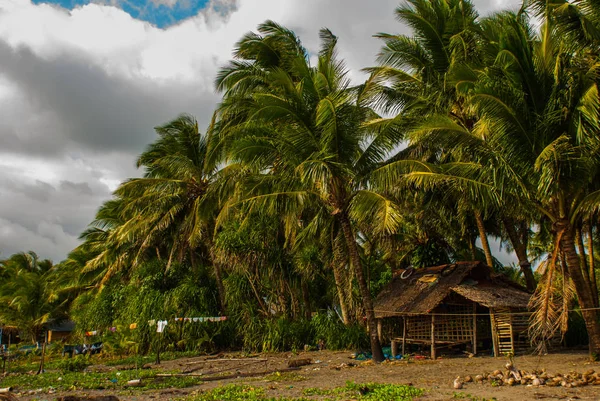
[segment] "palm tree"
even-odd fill
[[[411,184],[413,188],[437,191],[437,197],[451,197],[463,208],[468,205],[471,210],[472,219],[465,216],[464,225],[473,220],[478,231],[487,264],[491,266],[495,264],[487,236],[489,231],[485,221],[486,216],[508,213],[495,199],[465,190],[466,176],[462,178],[463,182],[461,186],[451,176],[458,178],[458,169],[467,174],[480,162],[468,147],[458,148],[454,143],[456,137],[469,137],[477,144],[477,114],[469,102],[469,93],[462,88],[466,77],[467,81],[495,57],[494,47],[490,46],[473,5],[469,1],[457,0],[438,0],[434,1],[412,0],[396,10],[397,18],[412,28],[413,36],[380,34],[385,44],[381,51],[378,60],[381,66],[371,68],[373,87],[371,91],[375,105],[383,106],[387,110],[402,110],[398,115],[385,124],[393,129],[402,130],[405,138],[409,139],[412,149],[410,153],[403,151],[389,161],[411,173]],[[522,219],[506,218],[504,222],[513,248],[517,250],[521,268],[530,291],[535,288],[535,280],[526,253],[526,236],[518,235],[523,225]],[[448,168],[445,172],[434,165],[446,164]],[[438,183],[432,188],[433,180]],[[407,190],[401,187],[396,190]]]
[[[65,318],[70,298],[70,291],[60,287],[58,280],[61,271],[48,259],[40,260],[36,254],[31,252],[15,254],[2,262],[6,271],[7,279],[0,284],[0,301],[3,306],[0,310],[0,321],[17,327],[35,343],[47,324]]]
[[[378,338],[372,300],[366,280],[353,221],[367,220],[378,221],[377,230],[393,232],[398,220],[398,211],[390,200],[377,193],[364,188],[364,178],[381,161],[386,150],[395,144],[383,132],[380,136],[362,124],[375,114],[361,103],[361,89],[350,89],[343,63],[336,58],[335,49],[337,38],[327,29],[320,31],[321,45],[316,68],[310,65],[308,55],[292,32],[272,22],[267,22],[259,26],[260,34],[248,34],[239,42],[234,61],[219,74],[216,87],[225,92],[219,112],[219,131],[220,143],[230,163],[240,163],[252,169],[254,173],[238,184],[240,197],[236,203],[246,205],[251,210],[262,210],[280,215],[289,228],[296,223],[304,210],[318,211],[305,228],[317,232],[330,215],[340,227],[359,288],[368,326],[374,359],[381,362],[383,356]]]
[[[219,172],[210,162],[208,155],[208,138],[199,132],[197,121],[191,115],[182,115],[168,123],[155,129],[159,137],[138,157],[137,166],[145,168],[144,177],[131,179],[123,183],[115,193],[117,198],[107,203],[100,211],[97,219],[86,236],[110,244],[92,260],[87,269],[92,270],[103,264],[106,268],[104,282],[118,269],[131,265],[135,266],[149,258],[157,258],[165,263],[167,271],[173,263],[188,259],[194,271],[202,258],[213,266],[222,313],[225,313],[225,292],[221,265],[211,257],[214,220],[219,204],[218,196],[209,189],[218,180]]]
[[[569,275],[574,284],[590,339],[590,356],[594,358],[600,354],[600,325],[597,312],[594,308],[594,295],[586,269],[582,268],[575,244],[578,225],[598,203],[598,191],[594,191],[592,185],[600,167],[598,155],[599,143],[597,136],[600,107],[596,77],[597,63],[579,55],[571,44],[559,38],[551,23],[545,23],[538,38],[523,14],[503,13],[482,24],[484,34],[496,54],[493,64],[481,71],[466,71],[459,80],[462,89],[469,92],[469,100],[479,116],[473,134],[462,128],[454,130],[455,134],[443,141],[453,151],[468,151],[477,156],[470,172],[466,168],[455,169],[452,175],[469,184],[468,188],[490,193],[501,202],[518,203],[537,212],[551,223],[554,234],[554,261],[560,246],[564,253]],[[436,179],[448,179],[447,173],[453,166],[436,166]]]

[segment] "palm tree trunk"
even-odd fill
[[[568,220],[561,220],[559,226],[563,227],[564,233],[561,239],[561,243],[566,256],[569,273],[574,283],[582,313],[586,326],[589,339],[589,355],[592,360],[597,360],[600,356],[600,324],[598,311],[594,309],[594,298],[590,287],[584,276],[580,266],[580,259],[575,247],[575,228],[571,226]]]
[[[580,259],[580,266],[585,277],[588,283],[590,283],[590,277],[587,265],[585,250],[583,239],[582,226],[578,226],[575,232],[575,236],[577,247],[578,254]]]
[[[481,213],[475,209],[474,214],[480,238],[482,243],[482,247],[485,255],[487,265],[493,268],[493,257],[491,252],[483,219]]]
[[[537,285],[527,254],[527,242],[519,240],[519,236],[516,231],[512,220],[506,218],[502,218],[503,224],[510,240],[516,255],[519,261],[519,265],[525,279],[527,289],[531,292],[535,291]]]
[[[350,256],[351,263],[353,266],[361,294],[363,306],[366,314],[371,346],[372,355],[375,362],[382,362],[384,358],[378,335],[376,322],[371,295],[368,288],[364,275],[357,244],[352,229],[349,217],[344,210],[338,214]]]
[[[310,295],[309,288],[308,284],[304,278],[301,278],[301,285],[302,295],[304,306],[304,310],[305,318],[310,321],[311,317],[312,307],[311,308]]]
[[[593,243],[593,225],[590,219],[587,226],[587,239],[588,257],[589,261],[588,266],[589,270],[590,282],[592,288],[592,292],[595,296],[595,306],[598,307],[600,303],[598,296],[598,287],[596,278],[595,265]]]
[[[477,255],[475,243],[475,239],[469,236],[468,240],[469,250],[471,255],[471,259],[474,261],[477,260]]]
[[[345,281],[341,270],[341,266],[340,261],[334,259],[333,263],[333,267],[334,279],[339,300],[342,317],[343,321],[345,325],[350,325],[349,310],[346,295],[345,285]]]

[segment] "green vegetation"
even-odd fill
[[[184,114],[156,128],[157,137],[136,160],[143,176],[123,182],[81,236],[82,243],[58,264],[39,260],[34,253],[12,255],[0,265],[0,324],[18,327],[25,341],[41,341],[48,326],[68,318],[78,323],[74,341],[83,342],[84,331],[100,330],[105,354],[139,363],[158,351],[204,353],[227,348],[263,351],[297,350],[324,344],[328,349],[370,347],[376,362],[384,358],[376,329],[372,299],[399,268],[416,268],[463,260],[480,260],[534,291],[532,333],[542,350],[547,338],[568,327],[568,309],[577,302],[589,341],[590,358],[600,356],[600,328],[597,274],[600,191],[600,122],[599,80],[600,8],[595,1],[526,0],[521,10],[480,16],[469,0],[408,0],[395,9],[397,19],[411,30],[407,35],[378,34],[382,47],[364,82],[351,82],[343,60],[337,55],[337,37],[327,29],[320,30],[320,49],[306,49],[295,32],[268,20],[239,40],[230,62],[219,71],[214,84],[222,97],[209,127],[199,127],[194,117]],[[519,266],[502,266],[491,251],[489,236],[516,252]],[[185,323],[172,318],[228,315],[226,322]],[[159,335],[149,320],[170,319],[165,332]],[[81,370],[80,362],[64,362],[63,370]],[[540,263],[535,275],[530,267],[533,262]]]
[[[59,391],[85,390],[98,389],[106,389],[138,391],[153,389],[174,388],[182,388],[197,385],[201,383],[196,377],[178,377],[158,378],[154,377],[158,371],[151,369],[143,370],[130,370],[103,372],[62,372],[54,371],[39,375],[12,375],[2,379],[2,385],[8,387],[14,387],[15,391],[22,391],[40,389],[47,392],[50,388]],[[127,387],[127,381],[141,378],[143,386],[139,387]],[[164,370],[159,373],[169,373]]]
[[[265,390],[259,387],[231,385],[204,392],[189,399],[196,401],[232,401],[236,400],[267,401],[303,401],[316,400],[339,401],[351,399],[355,400],[374,401],[408,401],[423,394],[422,390],[407,386],[400,385],[368,383],[369,384],[357,384],[349,381],[346,386],[329,390],[311,389],[304,390],[304,397],[300,398],[277,397],[279,398],[268,397]]]

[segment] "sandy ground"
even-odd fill
[[[378,364],[356,361],[350,358],[351,352],[314,351],[297,353],[262,354],[255,357],[268,360],[259,362],[246,359],[233,361],[209,360],[204,357],[180,359],[161,363],[161,369],[185,372],[193,370],[195,374],[220,375],[281,369],[287,367],[289,359],[309,358],[314,362],[291,374],[284,374],[280,377],[272,377],[270,381],[264,377],[240,378],[201,383],[197,386],[180,389],[154,390],[130,392],[123,390],[117,393],[98,390],[84,393],[88,395],[117,395],[120,400],[159,400],[177,399],[216,387],[234,383],[265,387],[269,396],[303,396],[302,391],[307,388],[329,389],[346,385],[346,381],[409,384],[424,389],[426,394],[418,400],[454,400],[458,399],[475,400],[494,398],[499,401],[510,400],[600,400],[600,386],[588,386],[575,388],[518,386],[504,386],[494,387],[489,384],[466,383],[463,389],[457,390],[453,388],[453,380],[458,376],[477,375],[503,368],[506,358],[478,357],[468,358],[464,356],[441,358],[435,361],[427,360],[396,361]],[[573,371],[584,372],[592,368],[600,373],[600,362],[589,363],[585,352],[571,352],[540,356],[519,356],[514,359],[517,369],[529,371],[545,368],[548,372],[566,374]],[[50,400],[62,395],[83,394],[83,392],[21,397],[25,400]],[[91,367],[97,371],[119,369],[100,366]],[[243,358],[238,354],[226,354],[220,358]]]

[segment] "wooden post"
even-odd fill
[[[404,316],[406,317],[403,317],[403,328],[402,347],[402,354],[404,358],[404,356],[406,352],[405,345],[406,347],[406,343],[407,325],[407,321],[408,317]]]
[[[392,358],[396,358],[398,354],[398,343],[396,339],[392,339],[394,340],[391,340],[391,350]]]
[[[436,359],[435,338],[435,315],[432,314],[431,317],[431,359],[434,360]]]
[[[161,362],[160,357],[160,350],[162,343],[162,333],[157,333],[158,335],[157,344],[158,342],[157,349],[155,364],[159,366]]]
[[[494,314],[493,309],[490,308],[490,319],[492,334],[494,356],[497,357],[499,356],[499,344],[495,319],[495,315]]]
[[[513,329],[513,320],[511,311],[510,310],[508,311],[509,321],[510,336],[511,346],[511,351],[513,354],[514,356],[515,350],[514,338]]]
[[[382,343],[382,319],[378,319],[377,322],[377,330],[379,342]]]
[[[473,314],[472,341],[472,353],[475,355],[477,352],[477,304],[473,302]]]

